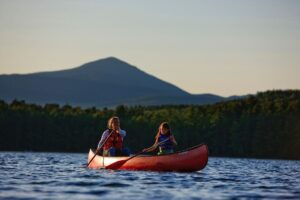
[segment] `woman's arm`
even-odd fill
[[[109,130],[105,130],[102,134],[101,138],[98,144],[97,149],[101,148],[103,146],[103,142],[105,141],[109,134],[110,133]]]
[[[119,134],[121,135],[122,139],[123,140],[126,135],[126,131],[121,129],[120,128]]]

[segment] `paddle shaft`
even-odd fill
[[[126,162],[131,159],[145,152],[144,150],[142,151],[141,151],[138,153],[130,157],[126,160]],[[169,138],[161,142],[157,143],[157,145],[158,145],[162,144],[168,140],[169,140]],[[146,149],[152,148],[150,147]]]
[[[98,147],[96,152],[95,153],[95,154],[91,160],[89,162],[87,166],[88,167],[93,160],[95,158],[99,151],[103,146],[106,142],[113,132],[113,130],[112,130],[109,135],[105,138],[105,141],[99,146],[101,147]]]

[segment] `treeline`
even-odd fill
[[[60,106],[56,104],[47,104],[43,106],[32,104],[16,100],[10,103],[0,101],[0,150],[5,151],[51,151],[74,152],[88,152],[89,148],[94,148],[106,127],[107,120],[112,116],[116,115],[120,117],[121,127],[128,132],[124,143],[134,152],[152,145],[159,124],[164,121],[168,121],[178,142],[177,151],[202,143],[208,144],[211,155],[218,156],[244,157],[267,158],[300,159],[300,90],[281,90],[264,92],[241,99],[209,105],[199,106],[193,105],[134,107],[119,106],[114,109],[104,109],[72,107],[70,105]]]

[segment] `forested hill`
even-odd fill
[[[27,104],[23,101],[14,101],[8,104],[3,101],[0,102],[0,151],[47,151],[88,152],[89,148],[95,147],[99,139],[109,117],[116,115],[120,117],[122,128],[127,131],[126,144],[133,151],[138,151],[152,144],[159,124],[164,121],[168,121],[179,144],[177,151],[201,143],[208,143],[210,155],[219,156],[295,159],[300,159],[300,90],[286,90],[284,91],[267,91],[242,99],[219,103],[213,105],[193,106],[184,105],[180,106],[132,107],[119,106],[114,109],[103,109],[99,110],[95,108],[83,109],[79,107],[63,106],[48,104],[42,106]]]

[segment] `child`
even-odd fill
[[[158,146],[159,148],[158,156],[159,155],[172,153],[174,152],[173,147],[173,146],[177,145],[174,135],[171,134],[170,127],[168,123],[166,122],[162,122],[159,127],[158,132],[155,138],[155,142],[153,146],[147,149],[144,149],[144,152],[149,152],[154,151]],[[162,142],[164,143],[162,143],[158,145],[161,141]],[[163,142],[164,140],[165,142]]]

